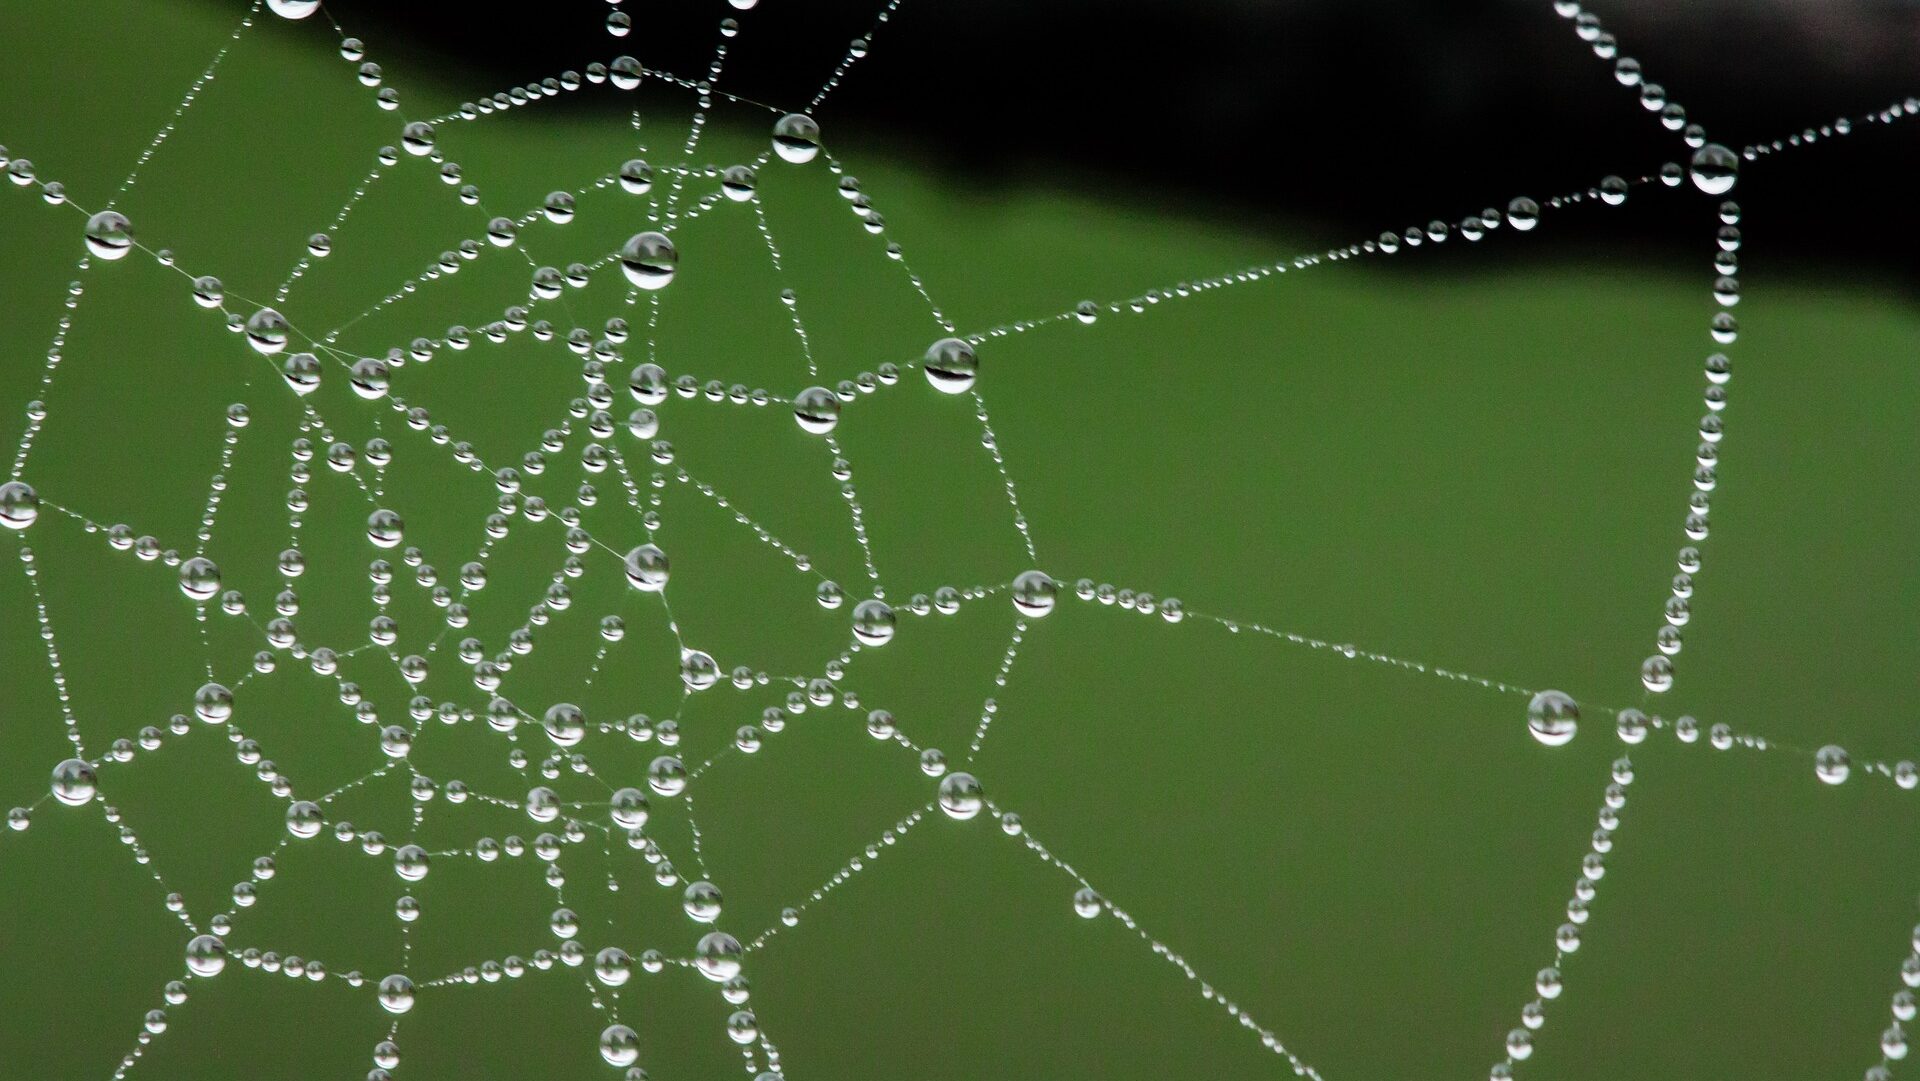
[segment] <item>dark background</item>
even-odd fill
[[[1523,192],[1540,198],[1589,186],[1605,174],[1644,175],[1689,153],[1558,14],[1547,0],[1288,0],[1267,3],[1202,0],[1176,3],[992,0],[909,0],[874,34],[871,52],[819,111],[829,143],[843,120],[882,135],[895,153],[961,176],[987,194],[1010,182],[1046,182],[1206,214],[1336,223],[1355,236],[1468,213]],[[1594,7],[1606,30],[1718,141],[1736,149],[1878,110],[1920,90],[1920,5],[1890,0],[1684,1],[1614,0]],[[344,1],[331,5],[355,31],[438,53],[452,73],[503,89],[626,52],[688,79],[704,74],[721,17],[741,21],[721,88],[800,109],[856,36],[874,29],[875,0],[766,0],[744,13],[721,1],[629,6],[634,32],[616,40],[570,10],[523,22],[448,16],[444,5]],[[1916,234],[1913,140],[1867,130],[1843,145],[1769,158],[1741,181],[1749,210],[1785,199],[1863,201],[1881,207],[1881,228],[1838,230],[1819,212],[1756,217],[1772,252],[1914,278],[1913,258],[1897,238]],[[1670,226],[1690,208],[1660,200],[1626,226],[1637,243],[1698,237]],[[1841,153],[1849,179],[1842,197],[1829,180]],[[1503,256],[1529,259],[1536,248],[1511,248]]]

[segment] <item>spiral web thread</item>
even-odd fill
[[[817,906],[890,847],[902,843],[942,810],[953,817],[971,817],[982,809],[1000,818],[1003,831],[1031,855],[1062,874],[1078,889],[1074,902],[1083,915],[1109,914],[1301,1077],[1321,1079],[1321,1073],[1290,1048],[1281,1026],[1254,1018],[1047,846],[1010,810],[983,796],[970,774],[948,772],[944,754],[921,746],[878,710],[869,730],[915,754],[919,767],[930,776],[944,776],[939,796],[886,828],[808,896],[786,910],[781,920],[731,949],[709,948],[709,939],[690,957],[612,947],[589,959],[571,934],[558,953],[541,950],[530,961],[516,956],[464,968],[448,975],[412,972],[412,919],[402,921],[403,968],[385,980],[356,972],[334,973],[322,960],[232,947],[231,955],[250,968],[280,971],[296,978],[331,979],[377,994],[383,1007],[396,1014],[375,1063],[396,1055],[402,1016],[411,1011],[415,994],[450,985],[518,980],[528,969],[586,968],[580,977],[595,1010],[608,1018],[601,1053],[613,1066],[635,1071],[632,1033],[623,1030],[617,990],[638,955],[642,966],[698,968],[718,982],[733,974],[743,961],[749,969],[755,952]],[[202,595],[193,609],[205,649],[207,686],[194,710],[238,746],[242,762],[259,764],[258,774],[274,795],[289,802],[289,830],[261,860],[325,831],[320,816],[347,793],[379,778],[406,774],[417,793],[444,794],[447,803],[475,802],[523,812],[539,823],[560,823],[567,833],[550,851],[537,854],[547,863],[555,903],[564,910],[565,876],[559,869],[561,847],[600,839],[608,848],[624,839],[655,865],[655,877],[663,887],[684,882],[656,839],[607,812],[626,810],[630,821],[634,794],[602,779],[585,753],[555,754],[538,767],[549,778],[564,764],[607,789],[608,798],[591,802],[560,801],[533,776],[514,724],[543,722],[502,698],[490,698],[484,670],[493,665],[495,685],[508,657],[474,663],[476,688],[488,703],[484,716],[460,705],[449,723],[488,721],[515,745],[513,763],[531,786],[525,795],[474,791],[457,779],[432,778],[415,769],[402,725],[388,763],[326,793],[297,792],[239,727],[247,711],[232,708],[233,697],[261,671],[273,670],[258,664],[221,686],[226,673],[216,672],[208,626],[211,607],[230,607],[232,616],[249,624],[273,653],[308,662],[316,673],[333,678],[344,700],[365,701],[339,671],[339,661],[362,653],[383,654],[413,684],[456,628],[465,623],[467,602],[483,580],[495,541],[507,531],[491,529],[470,567],[479,576],[455,591],[443,587],[434,601],[447,610],[449,622],[421,655],[402,657],[390,642],[375,641],[338,649],[300,641],[287,620],[264,625],[242,604]],[[135,536],[127,526],[105,525],[72,506],[82,495],[25,486],[31,481],[34,444],[49,413],[39,400],[55,383],[72,327],[83,310],[86,277],[106,258],[100,247],[76,263],[79,273],[46,355],[38,396],[28,409],[29,425],[17,447],[4,507],[45,649],[49,673],[64,715],[66,737],[75,757],[55,770],[54,788],[29,807],[15,808],[8,820],[16,832],[27,828],[48,801],[94,808],[118,829],[132,858],[169,894],[168,907],[181,923],[189,964],[182,980],[171,981],[114,1072],[121,1079],[135,1067],[155,1040],[164,1038],[164,1007],[185,1001],[191,983],[225,967],[229,939],[242,931],[240,894],[251,904],[252,883],[236,889],[236,906],[204,919],[189,911],[151,862],[131,824],[107,801],[115,776],[128,763],[156,752],[193,729],[183,714],[167,731],[151,726],[107,749],[89,748],[82,739],[55,630],[60,613],[50,611],[29,537],[48,533],[55,544],[75,543],[62,524],[77,525],[84,533],[105,536],[111,547],[150,562],[187,569],[183,549],[163,549],[161,540]],[[1181,283],[1132,297],[1009,322],[963,333],[944,312],[896,243],[887,248],[942,334],[988,350],[996,339],[1145,312],[1203,292],[1249,286],[1359,258],[1376,258],[1453,236],[1477,240],[1505,226],[1510,232],[1531,229],[1532,219],[1581,203],[1620,203],[1627,190],[1698,187],[1717,194],[1712,177],[1702,181],[1697,158],[1693,182],[1676,165],[1654,175],[1607,178],[1601,185],[1476,216],[1454,226],[1436,222],[1378,238]],[[706,73],[698,81],[648,68],[640,79],[692,94],[696,104],[677,164],[655,161],[656,182],[666,190],[653,201],[661,229],[668,237],[681,225],[724,205],[723,174],[692,164],[711,110],[720,102],[780,118],[789,111],[719,90],[730,38],[743,29],[731,19]],[[1245,620],[1187,609],[1143,590],[1118,590],[1083,578],[1059,599],[1113,605],[1159,618],[1168,627],[1183,624],[1247,635],[1433,678],[1479,687],[1498,696],[1534,696],[1534,688]],[[803,555],[669,455],[654,455],[665,468],[649,479],[639,477],[605,419],[606,399],[576,404],[572,421],[584,421],[594,439],[584,454],[609,470],[619,485],[612,498],[625,500],[651,537],[663,507],[662,490],[675,483],[724,512],[790,563],[815,588],[835,589]],[[856,706],[853,695],[839,695],[835,686],[863,649],[860,637],[820,674],[774,677],[736,670],[735,683],[782,684],[793,688],[786,711],[770,710],[763,730],[747,725],[729,747],[697,764],[683,763],[668,753],[656,760],[648,781],[656,798],[679,799],[690,827],[690,846],[681,863],[708,880],[694,808],[702,776],[725,756],[759,751],[762,739],[784,728],[786,716],[839,703]],[[1538,995],[1521,1010],[1520,1023],[1497,1052],[1490,1077],[1511,1077],[1529,1055],[1549,1003],[1562,993],[1560,967],[1578,949],[1581,928],[1613,845],[1634,765],[1623,756],[1611,768],[1591,849],[1580,855],[1580,875],[1567,922],[1553,931],[1550,967],[1540,974]],[[464,468],[493,475],[502,493],[496,508],[501,523],[523,518],[532,529],[565,528],[574,556],[618,562],[626,557],[618,547],[578,526],[579,504],[555,509],[520,491],[518,470],[482,460],[444,426],[430,428],[430,419],[418,406],[386,393],[384,371],[365,395],[376,417],[383,403],[407,419],[413,438],[428,440]],[[311,25],[331,26],[343,53],[358,64],[362,48],[331,15],[307,0],[256,0],[102,207],[110,211],[162,149],[224,60],[261,18],[322,16]],[[995,676],[995,686],[1005,686],[1028,636],[1044,632],[1035,625],[1051,609],[1055,578],[1027,573],[997,584],[916,596],[903,609],[917,617],[1010,595],[1019,613]],[[1667,131],[1680,134],[1691,150],[1714,149],[1698,126],[1628,58],[1596,17],[1566,0],[1551,5],[1600,59],[1614,64],[1616,78]],[[1809,758],[1831,780],[1836,763],[1827,755],[1720,723],[1706,727],[1687,716],[1671,722],[1636,710],[1587,704],[1588,711],[1615,719],[1622,739],[1636,745],[1656,733],[1692,743],[1704,734],[1713,746]],[[1699,551],[1692,544],[1703,539],[1710,494],[1716,485],[1713,448],[1724,432],[1720,416],[1727,370],[1709,365],[1702,447],[1691,476],[1696,491],[1685,528],[1674,599],[1684,602],[1694,587]],[[389,847],[378,834],[356,830],[348,822],[324,822],[345,849],[393,861],[404,882],[425,875],[429,860],[500,858],[501,843],[483,837],[466,849],[426,852],[410,840],[426,819],[429,798],[416,798],[407,844]],[[1761,165],[1770,157],[1920,115],[1920,101],[1906,99],[1862,116],[1847,117],[1767,143],[1743,147],[1726,171]],[[340,326],[311,333],[290,324],[285,329],[303,347],[364,384],[370,377],[354,368],[360,357],[337,347],[341,337],[366,317],[401,304],[458,265],[433,265]],[[433,127],[476,121],[579,89],[581,77],[573,73],[512,89],[427,121]],[[1022,509],[1013,473],[1001,452],[982,394],[970,382],[960,391],[974,407],[983,441],[1005,490],[1011,524],[1032,565],[1041,561]],[[728,1016],[728,1033],[739,1046],[748,1076],[784,1077],[780,1053],[768,1026],[747,1007]],[[751,408],[771,405],[818,411],[816,402],[681,376],[670,386],[662,384],[648,402],[674,394]],[[850,465],[831,430],[820,434],[836,460],[836,476],[848,507],[871,597],[884,602],[885,594]],[[230,411],[218,472],[210,485],[194,548],[195,557],[207,551],[244,427],[245,410]],[[292,303],[299,282],[325,250],[311,250],[291,268],[267,303],[225,292],[207,307],[217,307],[236,331],[263,307]],[[926,367],[926,361],[883,366],[828,390],[837,417],[839,403],[853,403],[872,393],[899,393],[901,374]],[[848,77],[903,1],[888,0],[867,36],[859,38],[802,111],[815,112]],[[92,217],[58,182],[37,176],[23,156],[31,148],[15,147],[7,163],[12,180],[23,187],[38,183],[49,203]],[[710,658],[689,648],[666,607],[670,586],[657,593],[679,645],[688,695],[720,678]],[[533,629],[566,608],[566,580],[580,569],[578,559],[554,575],[548,601],[537,607],[523,630],[522,651],[530,652]],[[325,228],[336,230],[390,169],[406,167],[398,153],[381,158],[356,185]],[[1728,203],[1721,208],[1716,279],[1730,277],[1737,269],[1739,209]],[[1911,998],[1894,1004],[1895,1017],[1868,1077],[1884,1076],[1891,1061],[1906,1054],[1900,1023],[1912,1017]],[[537,292],[480,333],[502,341],[509,334],[528,334],[527,310],[556,298],[564,308],[563,292],[544,298]],[[646,328],[641,332],[650,358],[663,291],[631,288],[625,300]],[[1904,788],[1916,786],[1913,763],[1840,763],[1838,776],[1850,769]],[[382,468],[341,470],[372,511],[387,507]],[[746,195],[775,274],[785,281],[780,247],[758,194]],[[1673,681],[1665,639],[1643,668],[1642,681],[1653,694],[1664,693]],[[784,298],[810,379],[823,382],[799,304]],[[217,268],[185,268],[164,251],[129,237],[124,244],[190,280]],[[1721,297],[1711,313],[1713,338],[1730,347],[1738,333],[1728,308],[1737,298]],[[961,764],[968,768],[990,737],[996,710],[989,696]],[[541,207],[513,219],[503,243],[518,253],[537,276],[541,271],[516,231],[541,216]],[[867,192],[857,192],[859,218],[871,233],[885,235],[885,225]],[[325,418],[303,400],[304,433],[334,442]],[[453,332],[414,345],[426,354],[467,347]],[[305,461],[313,455],[291,447],[290,480],[293,487],[310,476]],[[297,562],[304,515],[290,508],[287,546]],[[1908,987],[1920,984],[1920,952],[1908,957],[1899,968]],[[599,647],[585,682],[591,684],[606,661],[614,636]],[[584,269],[589,276],[614,268],[621,252],[609,252]],[[606,188],[621,182],[620,172],[607,173],[574,194]],[[631,722],[598,722],[599,730],[640,736]],[[834,155],[820,151],[833,176],[844,177],[847,171]],[[1669,602],[1667,616],[1672,625],[1684,622],[1685,605]],[[399,113],[397,94],[383,86],[380,105]],[[382,87],[384,75],[361,68],[361,82]],[[374,601],[379,614],[386,614],[388,591],[377,588]],[[734,0],[734,5],[750,23],[753,0]],[[604,64],[588,67],[588,81],[605,81]],[[749,164],[754,170],[770,165],[771,150]],[[508,856],[519,856],[521,842],[510,840],[503,848]],[[562,447],[579,426],[561,424]],[[614,26],[625,18],[614,0]],[[745,1001],[744,991],[729,998],[737,1006]],[[636,134],[641,123],[638,109],[632,114]],[[431,589],[427,576],[418,576],[422,589]]]

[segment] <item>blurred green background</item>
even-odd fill
[[[1640,689],[1686,512],[1708,334],[1714,199],[1639,187],[1620,209],[1581,206],[1524,237],[1501,231],[1057,324],[981,345],[979,385],[1040,563],[1065,585],[1083,577],[1176,597],[1192,609],[1530,688],[1561,687],[1587,710],[1577,739],[1558,750],[1534,742],[1523,697],[1227,629],[1072,600],[1025,632],[1004,686],[995,685],[1016,617],[1002,590],[953,614],[918,616],[846,667],[841,693],[859,698],[792,717],[756,754],[722,751],[849,645],[849,607],[823,609],[821,577],[870,592],[831,452],[785,409],[672,398],[658,408],[671,466],[622,429],[610,441],[630,464],[644,502],[662,477],[658,541],[679,634],[726,669],[747,665],[774,678],[683,695],[661,600],[626,587],[618,559],[596,547],[568,580],[572,603],[533,629],[500,692],[531,713],[579,702],[593,722],[675,718],[691,765],[720,755],[683,798],[654,797],[648,832],[687,879],[705,872],[725,891],[720,927],[747,941],[881,843],[864,867],[747,957],[744,974],[792,1078],[1274,1077],[1288,1064],[1210,998],[1216,989],[1328,1078],[1483,1077],[1551,958],[1615,757],[1610,711],[1627,705],[1755,732],[1786,748],[1717,752],[1666,731],[1631,751],[1635,779],[1564,993],[1517,1072],[1539,1078],[1853,1077],[1877,1061],[1920,891],[1915,800],[1866,765],[1913,755],[1920,304],[1844,267],[1768,259],[1768,221],[1821,213],[1836,230],[1872,228],[1874,210],[1848,202],[1844,143],[1829,154],[1832,189],[1818,207],[1769,198],[1763,164],[1734,193],[1746,208],[1739,336],[1711,529],[1673,693],[1653,701]],[[407,971],[418,983],[558,946],[549,914],[572,907],[586,950],[654,948],[685,959],[704,930],[652,866],[601,832],[563,852],[561,901],[532,854],[485,865],[457,850],[551,828],[481,799],[432,799],[417,830],[399,768],[333,798],[328,820],[418,841],[438,856],[426,879],[330,837],[283,843],[285,807],[218,728],[102,768],[100,808],[45,799],[50,767],[70,754],[26,576],[0,573],[0,667],[8,673],[0,806],[36,805],[30,829],[0,836],[0,1076],[109,1077],[133,1048],[191,934],[161,901],[171,889],[203,927],[264,852],[277,864],[226,943],[323,961],[322,983],[230,964],[192,982],[131,1076],[213,1079],[362,1077],[393,1019],[339,976]],[[608,370],[625,414],[624,372],[648,357],[681,374],[788,396],[812,382],[780,291],[792,288],[823,383],[914,360],[941,334],[889,241],[964,334],[1351,242],[1302,216],[1288,225],[1151,197],[1065,195],[1058,176],[985,195],[822,111],[826,145],[886,216],[870,236],[837,193],[825,159],[759,171],[761,202],[784,269],[776,274],[750,205],[722,202],[674,231],[681,257],[649,350],[647,299],[610,270],[533,311],[565,332],[630,319],[634,336]],[[365,566],[367,496],[328,467],[321,439],[273,368],[190,299],[186,278],[139,253],[79,275],[86,286],[52,386],[40,388],[48,346],[82,252],[82,214],[0,190],[0,446],[50,411],[23,475],[45,500],[191,554],[235,402],[247,405],[207,555],[270,618],[275,593],[290,585],[301,644],[356,647],[375,613]],[[386,112],[338,53],[324,15],[293,24],[261,13],[119,202],[142,243],[222,278],[231,297],[269,298],[408,118],[442,115],[481,88],[458,85],[403,41],[367,40],[401,109]],[[441,124],[438,150],[460,164],[486,208],[462,205],[431,162],[402,155],[332,233],[333,248],[278,307],[315,337],[354,318],[463,240],[639,158],[682,161],[693,95],[656,78],[630,94],[639,129],[598,103],[603,86],[463,124]],[[239,9],[93,0],[0,9],[0,142],[98,209],[232,31]],[[32,545],[78,728],[91,754],[186,711],[210,666],[237,684],[264,642],[253,623],[211,611],[204,639],[173,569],[113,549],[51,506],[7,553]],[[887,597],[1002,585],[1030,564],[969,399],[937,395],[917,372],[847,405],[837,432]],[[386,765],[379,726],[415,728],[414,768],[517,801],[533,782],[603,802],[606,788],[572,773],[531,781],[506,760],[516,744],[478,723],[411,722],[411,693],[381,649],[346,658],[380,724],[359,724],[335,681],[280,653],[238,690],[235,726],[313,799]],[[585,392],[579,357],[519,333],[394,371],[392,394],[429,410],[491,466],[510,463],[570,423],[567,447],[526,484],[556,508],[590,480],[601,495],[581,524],[616,551],[648,538],[615,472],[587,474],[568,403]],[[497,984],[425,986],[397,1034],[401,1077],[616,1077],[595,1050],[611,1018],[562,965]],[[352,355],[478,327],[526,296],[530,260],[562,267],[660,222],[671,176],[648,197],[606,187],[582,193],[573,223],[542,221],[342,332]],[[331,364],[313,398],[333,439],[392,440],[393,461],[356,467],[446,582],[482,545],[492,479],[358,397]],[[420,689],[433,700],[485,712],[451,645],[478,636],[491,656],[526,621],[567,558],[561,527],[517,518],[457,632],[400,565],[389,610],[399,655],[440,643]],[[654,1079],[740,1076],[716,986],[677,965],[599,999],[637,1030]],[[1077,881],[1036,858],[989,816],[956,823],[934,812],[892,845],[880,835],[934,799],[910,751],[865,732],[867,710],[980,777],[991,799],[1137,921],[1080,920]],[[1555,243],[1558,220],[1644,213],[1643,203],[1686,204],[1689,254]],[[729,105],[717,110],[691,159],[725,166],[765,150],[770,113]],[[321,444],[299,533],[308,569],[283,580],[290,442],[304,433]],[[579,747],[613,787],[641,784],[657,745],[596,731]],[[1852,752],[1854,780],[1828,788],[1814,780],[1810,751],[1830,741]],[[1584,186],[1592,177],[1500,177],[1487,202]],[[811,561],[812,573],[737,522],[680,469]],[[394,902],[404,892],[424,909],[405,953]],[[628,627],[596,664],[601,616]],[[982,750],[967,754],[987,702],[997,710]],[[551,749],[536,727],[519,734],[535,764]],[[1905,125],[1853,139],[1914,140]],[[717,190],[711,176],[687,184],[689,200]]]

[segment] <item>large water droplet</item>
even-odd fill
[[[1709,143],[1696,150],[1691,158],[1689,174],[1696,188],[1709,195],[1723,195],[1734,187],[1738,177],[1739,157],[1735,152],[1722,145]]]
[[[638,288],[649,290],[661,289],[671,282],[677,268],[678,256],[673,243],[662,233],[655,231],[643,231],[632,236],[621,249],[619,256],[622,268],[629,281]]]
[[[796,421],[803,430],[811,434],[823,435],[833,430],[839,419],[841,404],[833,392],[822,387],[809,387],[800,392],[794,399],[794,413]]]
[[[853,631],[856,638],[864,645],[877,647],[888,643],[895,634],[897,618],[893,609],[883,601],[876,599],[860,601],[853,610]]]
[[[702,974],[715,982],[726,982],[739,974],[744,951],[738,940],[725,932],[714,931],[706,934],[697,942],[695,954],[695,965]]]
[[[0,526],[18,531],[26,529],[38,519],[39,501],[36,491],[25,482],[11,481],[0,485]]]
[[[1817,778],[1826,784],[1837,785],[1847,780],[1851,771],[1850,758],[1845,749],[1837,745],[1825,745],[1817,751],[1815,757],[1815,768]]]
[[[185,955],[187,967],[196,977],[211,977],[222,971],[226,962],[226,951],[222,938],[209,934],[202,934],[191,939],[187,945]]]
[[[412,981],[403,974],[392,974],[383,978],[378,985],[378,999],[380,1004],[387,1012],[397,1015],[408,1013],[413,1006],[415,998]]]
[[[587,725],[584,713],[578,706],[571,703],[561,702],[549,707],[543,718],[543,724],[550,739],[555,745],[563,748],[577,745],[585,737]]]
[[[246,337],[252,348],[264,355],[276,354],[284,350],[288,341],[290,326],[285,318],[273,308],[262,308],[249,317],[245,326]]]
[[[117,260],[123,258],[132,248],[132,233],[128,219],[117,211],[103,210],[90,216],[85,226],[86,246],[92,254],[104,260]]]
[[[74,758],[60,762],[52,771],[51,793],[60,802],[69,806],[81,806],[92,800],[96,792],[96,776],[94,768],[84,760]]]
[[[1528,727],[1535,739],[1543,745],[1551,747],[1563,746],[1575,737],[1580,708],[1573,698],[1558,690],[1543,690],[1533,695],[1528,707]]]
[[[669,562],[663,551],[652,544],[644,544],[631,549],[625,557],[625,575],[632,588],[658,593],[663,590],[669,578]]]
[[[984,805],[984,794],[982,784],[969,772],[952,772],[943,777],[938,787],[939,804],[943,812],[954,820],[967,820],[976,816]]]
[[[628,1067],[637,1062],[639,1055],[639,1041],[636,1031],[626,1025],[614,1024],[603,1029],[599,1039],[600,1054],[608,1064],[615,1067]]]
[[[787,114],[779,119],[774,126],[772,136],[773,150],[785,161],[798,164],[809,162],[815,158],[819,151],[819,127],[811,117],[803,114]]]
[[[1016,577],[1012,584],[1012,601],[1015,608],[1021,615],[1034,618],[1047,616],[1054,608],[1057,595],[1057,585],[1051,577],[1039,570],[1029,570]]]
[[[927,351],[924,361],[924,370],[930,384],[936,389],[948,394],[962,394],[973,386],[978,370],[978,360],[973,347],[964,340],[950,337],[935,342]]]

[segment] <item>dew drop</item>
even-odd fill
[[[722,892],[709,881],[699,880],[689,884],[684,891],[682,900],[683,908],[689,918],[699,923],[712,923],[720,916],[722,908]]]
[[[648,782],[653,791],[659,795],[669,797],[677,795],[685,790],[687,783],[687,771],[683,763],[679,758],[669,755],[664,755],[654,758],[648,768]]]
[[[415,998],[413,984],[409,978],[401,974],[393,974],[385,977],[379,983],[377,996],[381,1007],[391,1014],[400,1015],[411,1011]]]
[[[833,430],[838,423],[841,407],[839,399],[832,391],[817,386],[804,389],[794,398],[794,413],[796,421],[803,430],[813,435],[823,435]]]
[[[39,500],[35,489],[22,481],[11,481],[0,485],[0,526],[17,531],[25,530],[37,520],[39,509]]]
[[[984,806],[984,793],[981,783],[969,772],[952,772],[943,777],[938,787],[938,796],[941,810],[954,820],[968,820],[974,818]]]
[[[433,152],[436,138],[433,126],[426,121],[414,121],[406,124],[402,131],[402,145],[407,152],[417,157],[425,157]]]
[[[375,510],[367,519],[367,534],[369,541],[377,547],[390,549],[399,545],[403,539],[404,525],[402,518],[397,512],[384,508]]]
[[[935,342],[927,351],[924,361],[924,370],[929,382],[935,389],[947,394],[962,394],[973,387],[978,370],[978,360],[972,345],[961,339],[949,337]]]
[[[1709,143],[1696,150],[1691,159],[1689,173],[1691,180],[1698,190],[1709,195],[1723,195],[1734,187],[1738,176],[1739,158],[1736,153],[1722,145]]]
[[[61,803],[70,806],[81,806],[91,801],[96,793],[96,776],[94,768],[84,760],[74,758],[60,762],[52,771],[51,793]]]
[[[1103,900],[1097,892],[1089,887],[1083,887],[1074,893],[1072,900],[1073,907],[1076,914],[1085,919],[1093,919],[1100,914],[1104,906]]]
[[[606,1027],[599,1036],[600,1053],[604,1061],[617,1068],[628,1067],[637,1062],[639,1055],[639,1041],[637,1033],[631,1027],[621,1024],[614,1024]]]
[[[245,324],[245,331],[248,342],[255,351],[263,355],[276,354],[284,350],[288,341],[290,326],[285,318],[273,308],[261,308],[248,318]]]
[[[1664,693],[1672,687],[1674,678],[1672,661],[1664,655],[1655,655],[1647,658],[1641,669],[1641,678],[1644,688],[1653,693]]]
[[[1815,770],[1817,778],[1828,785],[1839,785],[1848,779],[1851,771],[1850,757],[1845,749],[1837,745],[1830,745],[1820,747],[1815,756]]]
[[[895,634],[897,619],[894,610],[882,600],[870,599],[859,602],[854,608],[852,621],[855,638],[864,645],[877,647],[889,643]]]
[[[809,116],[802,114],[787,114],[776,121],[772,134],[772,146],[779,157],[790,163],[803,164],[812,161],[818,154],[820,132],[817,123]]]
[[[1534,738],[1544,746],[1557,747],[1565,745],[1575,737],[1580,708],[1573,698],[1558,690],[1543,690],[1533,696],[1528,705],[1528,727]]]
[[[1030,618],[1042,618],[1054,609],[1058,586],[1051,577],[1039,570],[1029,570],[1016,577],[1012,584],[1012,602],[1019,613]]]
[[[653,182],[653,170],[645,160],[633,159],[624,163],[619,170],[619,181],[623,190],[631,194],[644,194],[650,190]]]
[[[667,557],[661,549],[651,544],[644,544],[634,548],[627,553],[624,560],[625,574],[628,582],[633,588],[649,592],[662,592],[669,578],[669,565]]]
[[[621,249],[619,257],[623,271],[630,282],[639,289],[658,290],[670,283],[677,269],[678,256],[676,248],[664,234],[656,231],[643,231],[632,236]]]
[[[193,975],[208,978],[219,974],[226,964],[226,949],[222,939],[212,934],[202,934],[191,939],[187,945],[185,955],[187,967]]]
[[[86,244],[89,251],[101,259],[110,261],[122,259],[133,248],[132,232],[128,219],[117,211],[103,210],[90,216],[85,225]]]
[[[183,562],[179,571],[181,591],[192,600],[205,602],[219,592],[221,584],[220,570],[213,561],[204,557],[194,557]]]
[[[702,936],[697,943],[695,953],[695,965],[704,976],[717,983],[722,983],[739,975],[744,950],[738,940],[725,932],[713,931]]]

